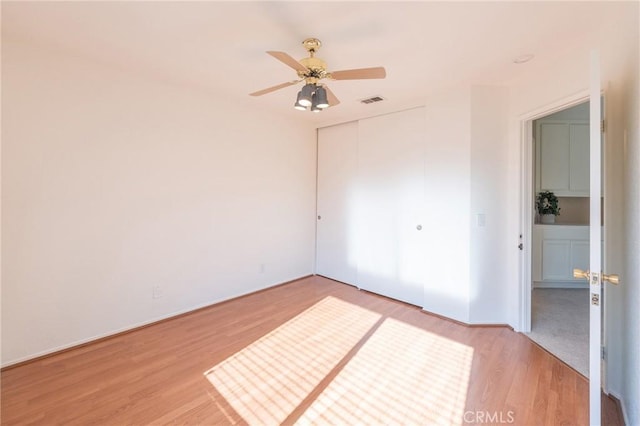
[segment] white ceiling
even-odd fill
[[[114,66],[206,92],[214,96],[250,104],[318,124],[346,121],[420,103],[431,93],[452,85],[467,84],[505,84],[535,62],[537,66],[553,60],[575,46],[583,44],[605,24],[625,12],[620,5],[607,2],[245,2],[2,2],[2,37],[55,47]],[[307,55],[300,42],[306,37],[318,37],[324,44],[317,56],[327,61],[330,70],[379,66],[387,67],[386,80],[346,81],[328,81],[329,86],[343,103],[319,114],[297,111],[292,108],[299,86],[294,86],[260,97],[249,97],[248,93],[296,78],[296,72],[264,53],[267,49],[284,51],[298,59]],[[378,104],[362,105],[357,100],[379,94],[388,100]],[[531,63],[520,65],[511,62],[514,57],[529,53],[537,55]]]

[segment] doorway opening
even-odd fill
[[[589,305],[585,302],[589,296],[588,283],[581,278],[573,278],[573,268],[589,270],[589,102],[585,102],[534,120],[532,127],[534,186],[534,220],[532,225],[531,330],[527,336],[585,376],[589,376]]]
[[[586,92],[533,112],[522,119],[522,223],[524,247],[522,270],[521,301],[521,330],[536,342],[585,376],[589,375],[589,305],[585,302],[589,296],[588,283],[573,278],[573,268],[588,269],[589,254],[589,96]],[[553,214],[546,217],[543,213]]]

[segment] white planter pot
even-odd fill
[[[556,216],[552,214],[546,214],[541,216],[541,222],[544,224],[554,224]]]

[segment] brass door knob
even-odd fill
[[[607,281],[612,284],[617,285],[619,284],[619,277],[617,274],[613,274],[607,275],[609,274],[603,274],[603,281]]]
[[[582,269],[573,269],[573,277],[576,278],[580,279],[580,278],[588,280],[590,279],[590,273],[587,269],[587,271],[580,270]]]

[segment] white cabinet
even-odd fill
[[[538,120],[536,130],[536,192],[544,190],[552,191],[558,196],[589,196],[589,123],[584,121],[552,121]]]
[[[570,261],[571,257],[570,252],[571,240],[542,240],[542,252],[541,275],[543,281],[552,281],[565,280],[569,279],[568,274],[570,266]]]
[[[570,129],[570,144],[569,167],[569,191],[578,195],[589,196],[589,149],[590,151],[589,140],[590,129],[588,123],[575,123],[569,125]]]
[[[570,130],[569,126],[563,123],[539,123],[538,129],[539,173],[539,190],[548,190],[556,192],[569,189],[570,137]]]
[[[572,240],[570,250],[571,279],[576,280],[572,274],[573,269],[576,268],[584,270],[589,270],[589,243],[588,239],[586,240]]]
[[[585,270],[589,269],[589,226],[554,225],[534,225],[532,274],[535,287],[568,287],[585,286],[583,280],[573,278],[573,269],[577,268]]]

